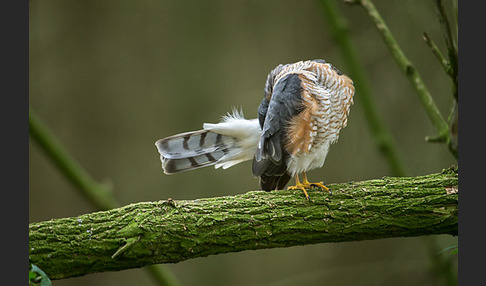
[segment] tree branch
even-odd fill
[[[454,87],[454,97],[457,101],[458,97],[457,91],[458,79],[458,53],[456,45],[453,38],[452,33],[448,19],[443,5],[441,0],[436,0],[437,7],[439,20],[440,21],[446,44],[448,51],[449,61],[452,71],[451,78],[452,76]]]
[[[424,32],[423,34],[423,38],[425,42],[429,47],[436,58],[442,66],[446,74],[447,74],[452,77],[454,76],[452,68],[448,60],[444,58],[444,57],[435,43],[429,38],[428,34]]]
[[[327,21],[329,30],[334,40],[340,49],[350,75],[354,82],[356,89],[356,93],[359,93],[359,99],[355,100],[362,105],[365,117],[371,134],[379,150],[384,156],[387,161],[393,176],[407,176],[407,171],[392,136],[387,129],[378,111],[365,75],[364,69],[359,59],[357,51],[351,40],[349,33],[348,24],[346,20],[341,14],[335,2],[327,0],[320,0],[324,17]]]
[[[388,177],[373,180],[329,185],[333,190],[332,195],[316,190],[309,190],[310,201],[305,200],[301,191],[275,191],[271,192],[253,191],[239,195],[202,199],[177,201],[169,199],[164,201],[135,203],[121,208],[73,217],[33,223],[29,225],[29,260],[42,269],[52,280],[84,275],[89,273],[122,270],[160,263],[174,263],[193,258],[238,251],[332,242],[368,240],[392,237],[405,237],[438,234],[458,235],[458,169],[452,168],[437,174],[415,177]]]
[[[52,161],[61,173],[79,190],[87,197],[92,204],[99,209],[105,210],[117,207],[117,202],[111,189],[105,184],[100,183],[94,180],[75,158],[70,155],[69,153],[51,132],[47,126],[43,123],[33,110],[29,107],[29,135],[39,146],[46,154],[48,158]]]
[[[76,188],[84,196],[95,206],[101,210],[106,210],[120,206],[110,187],[106,184],[102,184],[94,180],[75,158],[68,152],[31,108],[29,108],[29,135],[39,146],[58,169]],[[154,279],[158,285],[176,286],[180,284],[172,272],[161,265],[149,265],[146,269]]]
[[[400,68],[406,75],[415,91],[431,122],[436,128],[438,132],[438,136],[445,139],[448,138],[448,126],[437,107],[433,99],[425,85],[419,73],[402,51],[395,38],[371,0],[342,0],[345,2],[351,4],[359,4],[367,13],[370,19],[377,29],[384,42],[390,51],[393,58]]]

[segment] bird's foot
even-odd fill
[[[304,171],[303,176],[303,180],[302,184],[299,180],[298,175],[295,175],[295,182],[296,182],[295,186],[290,186],[286,189],[289,190],[294,190],[299,189],[303,191],[305,195],[307,200],[309,200],[309,196],[306,190],[307,189],[315,188],[319,188],[322,190],[324,190],[330,194],[332,194],[331,190],[324,185],[322,181],[317,183],[311,183],[308,181],[306,173]]]
[[[309,196],[306,190],[306,188],[303,183],[297,182],[295,186],[290,186],[286,189],[289,190],[295,190],[299,189],[303,191],[307,200],[309,200]]]
[[[331,190],[323,184],[322,180],[321,182],[315,183],[311,183],[307,182],[307,186],[306,184],[305,187],[310,188],[320,188],[320,189],[325,191],[330,194],[332,194]]]
[[[306,182],[300,183],[301,182],[298,183],[294,186],[290,186],[286,189],[289,190],[302,190],[304,193],[307,200],[309,200],[309,196],[306,190],[306,189],[319,188],[329,193],[330,194],[332,194],[331,190],[323,184],[322,180],[321,182],[315,183]]]

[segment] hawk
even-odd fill
[[[308,200],[309,198],[306,188],[316,187],[331,192],[322,182],[310,183],[307,178],[306,172],[323,166],[331,144],[338,140],[340,130],[347,125],[347,120],[353,100],[354,90],[353,81],[332,65],[323,60],[317,59],[276,66],[268,75],[264,90],[264,96],[258,108],[258,119],[245,119],[241,112],[235,110],[222,118],[221,122],[216,124],[204,123],[202,130],[183,133],[158,140],[155,144],[159,152],[165,174],[172,174],[212,165],[225,169],[245,161],[252,160],[252,174],[260,179],[260,188],[267,191],[284,188],[291,178],[295,176],[295,184],[287,189],[301,189]],[[304,177],[301,183],[299,180],[299,173]]]

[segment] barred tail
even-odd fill
[[[182,172],[213,165],[217,168],[221,167],[225,169],[244,161],[251,160],[253,157],[261,134],[261,130],[257,119],[248,120],[244,119],[240,113],[235,112],[231,115],[224,116],[222,123],[212,124],[205,123],[203,126],[204,130],[183,133],[158,140],[155,144],[160,154],[163,169],[165,174],[171,174]]]

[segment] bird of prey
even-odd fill
[[[280,64],[269,73],[264,90],[264,96],[258,108],[258,119],[245,119],[242,114],[236,110],[222,118],[221,122],[216,124],[204,123],[202,130],[183,133],[158,140],[155,144],[159,152],[165,174],[172,174],[212,165],[225,169],[242,162],[252,160],[252,172],[255,177],[260,177],[260,188],[267,191],[284,188],[292,177],[295,176],[295,184],[287,189],[301,189],[308,200],[309,198],[306,188],[316,187],[331,192],[322,182],[310,183],[307,178],[306,172],[323,166],[331,144],[338,140],[340,130],[347,125],[347,119],[353,100],[354,90],[353,81],[332,65],[321,59],[316,59],[287,64]],[[299,174],[303,174],[303,181],[299,181]]]

